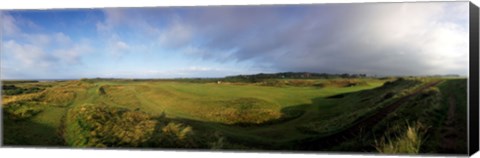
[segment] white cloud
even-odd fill
[[[53,36],[53,38],[54,38],[57,45],[68,45],[72,43],[72,41],[70,37],[61,32],[57,32],[59,33],[55,33]]]
[[[19,29],[17,25],[16,27],[15,20],[12,16],[11,16],[5,13],[1,12],[0,13],[1,17],[0,18],[0,26],[4,27],[3,28],[3,31],[4,35],[8,36],[13,35],[19,32]]]
[[[161,70],[149,69],[129,71],[111,71],[105,74],[97,74],[98,76],[103,77],[108,77],[131,78],[181,78],[202,77],[206,77],[204,76],[213,77],[224,77],[226,73],[230,75],[239,74],[235,72],[240,72],[240,70],[223,68],[212,67],[198,66],[188,66],[190,67],[185,67],[166,70]]]
[[[25,29],[29,29],[33,27],[38,27],[36,24],[25,19],[17,20],[13,17],[5,13],[2,17],[9,17],[9,26],[15,26],[15,29],[5,28],[15,31],[8,31],[10,35],[3,39],[2,65],[2,78],[47,78],[51,77],[50,75],[58,76],[61,70],[67,70],[77,64],[81,64],[82,55],[88,53],[92,50],[88,41],[74,41],[67,35],[62,32],[50,33],[36,33],[31,31],[27,33],[19,28],[25,24]]]
[[[126,42],[120,38],[117,34],[113,33],[109,36],[109,38],[105,40],[104,39],[107,48],[106,49],[109,53],[111,55],[116,58],[118,58],[122,56],[123,54],[131,52],[131,46]]]
[[[115,44],[116,49],[120,51],[124,50],[128,50],[129,48],[129,46],[125,43],[122,41],[117,41]]]
[[[13,40],[9,40],[4,43],[4,47],[5,55],[9,56],[14,60],[9,62],[15,64],[14,66],[22,68],[39,68],[39,69],[48,67],[52,64],[48,61],[48,55],[41,47],[29,44],[19,44]]]
[[[189,26],[184,23],[182,23],[178,20],[174,20],[171,25],[167,28],[163,30],[160,31],[159,41],[161,45],[161,46],[169,48],[176,48],[183,47],[189,45],[192,40],[193,34],[192,30]]]
[[[392,47],[392,50],[402,51],[402,56],[411,56],[411,61],[400,60],[392,60],[389,64],[396,65],[398,69],[406,69],[417,74],[434,74],[457,73],[466,74],[468,66],[468,28],[464,26],[469,24],[461,20],[467,17],[468,3],[453,5],[446,3],[404,3],[402,4],[379,4],[377,8],[370,8],[370,14],[366,20],[357,27],[366,27],[365,25],[373,25],[370,30],[365,32],[364,36],[370,36],[375,41],[375,45],[382,47]],[[410,62],[415,62],[412,64],[423,64],[423,66],[415,67],[405,64]],[[390,52],[391,56],[395,57],[396,55]],[[452,7],[457,9],[450,9]],[[457,16],[450,16],[453,14]]]
[[[56,61],[56,62],[68,64],[81,64],[81,59],[82,55],[83,55],[90,52],[92,49],[90,46],[84,43],[80,43],[82,44],[76,44],[70,47],[64,48],[56,49],[52,52],[52,56],[55,57]]]

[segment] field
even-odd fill
[[[6,81],[2,82],[3,144],[9,146],[42,146],[154,148],[211,149],[243,150],[336,151],[396,153],[442,153],[461,154],[466,153],[466,98],[466,78],[456,78],[410,77],[406,78],[375,78],[361,77],[355,78],[312,79],[272,79],[259,82],[245,82],[211,81],[195,82],[188,80],[151,80],[87,79],[56,82],[24,82]]]

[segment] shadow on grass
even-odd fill
[[[319,135],[307,134],[301,138],[292,138],[293,140],[282,135],[282,140],[270,138],[262,138],[262,136],[254,135],[240,132],[259,127],[268,128],[275,126],[277,129],[271,131],[270,135],[282,133],[282,129],[288,129],[291,131],[296,131],[297,122],[308,121],[316,121],[314,120],[304,119],[304,115],[308,112],[309,107],[322,105],[322,102],[329,97],[318,97],[311,100],[312,104],[304,104],[289,106],[281,109],[281,118],[257,124],[253,123],[239,123],[230,125],[216,122],[200,121],[191,119],[177,118],[166,118],[162,117],[156,118],[160,121],[171,122],[177,122],[192,126],[196,134],[195,139],[195,143],[201,144],[192,148],[202,149],[209,148],[209,143],[217,141],[220,137],[224,137],[232,146],[225,145],[223,148],[231,149],[241,149],[246,148],[268,150],[302,150],[305,146],[313,147],[317,150],[316,145],[306,143],[303,141],[310,141],[306,138],[312,138],[318,140]],[[60,146],[64,146],[63,138],[58,133],[57,129],[46,125],[37,123],[29,120],[17,121],[7,120],[4,120],[4,140],[3,144],[7,146],[45,146],[49,147]],[[330,96],[330,99],[339,99],[351,95],[355,95],[363,93],[363,91],[357,91]],[[155,133],[160,133],[162,126],[155,126]],[[221,136],[216,135],[217,132],[222,132]],[[316,143],[317,141],[310,143]],[[300,120],[296,119],[303,118]]]
[[[65,145],[63,140],[58,131],[58,129],[50,126],[28,120],[22,120],[16,121],[8,119],[4,115],[3,122],[3,137],[2,135],[3,140],[2,145],[7,146],[24,146],[39,147],[37,146],[46,147],[64,147]]]
[[[222,135],[228,143],[236,145],[230,146],[225,146],[221,149],[231,149],[236,150],[240,149],[255,150],[261,150],[292,151],[292,149],[297,149],[300,143],[293,141],[280,140],[276,140],[272,138],[263,137],[258,135],[251,135],[247,133],[243,133],[242,131],[248,131],[251,129],[275,127],[276,128],[287,128],[291,131],[297,131],[296,123],[290,123],[290,121],[296,121],[304,115],[309,107],[322,105],[321,103],[325,101],[325,97],[318,97],[313,99],[311,104],[303,104],[285,107],[280,110],[282,114],[280,118],[261,123],[242,123],[228,124],[216,122],[202,121],[192,119],[180,118],[166,118],[159,118],[157,119],[169,122],[171,121],[178,122],[192,126],[195,131],[202,131],[200,132],[195,132],[200,139],[198,142],[208,143],[214,141],[219,138],[213,134],[216,133],[222,133]],[[282,131],[272,131],[269,136],[278,134],[283,135]],[[277,127],[280,125],[286,127]],[[291,124],[294,126],[287,125],[285,124]],[[298,131],[300,133],[304,132]]]

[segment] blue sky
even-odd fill
[[[230,75],[293,71],[301,71],[335,73],[364,73],[372,75],[416,75],[453,74],[468,75],[468,2],[439,2],[435,3],[385,3],[351,4],[288,5],[239,6],[179,7],[123,8],[29,10],[9,10],[1,12],[2,37],[1,70],[1,79],[64,79],[102,77],[135,78],[213,77],[221,77]]]

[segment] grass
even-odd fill
[[[434,87],[426,89],[407,101],[394,112],[390,114],[366,132],[355,138],[344,142],[338,146],[327,149],[335,151],[345,151],[346,149],[358,151],[379,151],[379,146],[384,138],[383,145],[385,149],[381,151],[391,151],[400,150],[397,143],[406,143],[405,133],[397,133],[400,131],[406,131],[409,127],[404,122],[420,122],[426,129],[422,139],[418,153],[437,153],[466,154],[466,106],[466,79],[457,79],[444,79],[441,83]],[[440,147],[444,144],[442,135],[445,134],[444,128],[444,123],[447,118],[449,105],[448,99],[452,94],[455,98],[456,110],[455,114],[457,122],[454,125],[456,140],[459,141],[453,142],[456,150],[446,151]],[[434,80],[430,79],[421,81],[424,83]],[[417,129],[413,124],[410,128]],[[395,139],[405,139],[401,142]],[[407,153],[404,149],[401,153]]]
[[[375,148],[376,148],[378,152],[386,154],[417,154],[420,152],[420,148],[423,142],[426,129],[423,124],[418,122],[411,125],[407,124],[406,128],[403,131],[403,132],[394,137],[393,138],[388,136],[390,134],[386,134],[387,136],[386,137],[381,139],[380,141],[376,142]]]
[[[20,88],[25,84],[49,84],[46,89],[40,92],[2,97],[4,112],[15,111],[22,113],[21,108],[39,108],[31,115],[19,120],[9,119],[5,126],[6,132],[13,132],[4,135],[5,144],[42,144],[31,139],[40,135],[47,143],[42,145],[66,145],[78,147],[168,147],[246,149],[287,149],[296,145],[294,141],[327,135],[347,128],[357,121],[375,113],[379,109],[410,93],[423,84],[438,79],[432,78],[408,78],[394,81],[396,78],[380,79],[363,78],[361,79],[334,79],[300,80],[285,79],[258,83],[232,83],[224,82],[220,84],[209,82],[202,83],[167,81],[87,80],[52,83],[18,83]],[[445,89],[461,85],[461,83],[450,84],[450,79],[436,88],[432,88],[415,97],[369,131],[364,132],[383,136],[392,126],[406,120],[418,120],[425,124],[434,127],[427,132],[426,142],[436,144],[432,138],[440,134],[436,129],[441,125],[446,105],[442,99]],[[373,145],[376,138],[369,134],[358,134],[366,136],[351,140],[327,150],[377,151]],[[462,93],[462,89],[457,89],[454,97],[463,105],[465,97]],[[436,146],[422,145],[420,152],[435,151]],[[391,142],[385,141],[385,146],[395,146],[396,137],[391,136]],[[83,113],[81,108],[86,108],[89,113]],[[465,113],[459,108],[458,113]],[[14,134],[16,130],[21,132]]]

